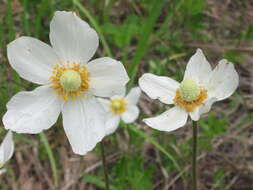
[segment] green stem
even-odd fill
[[[193,141],[192,152],[193,150],[192,155],[192,180],[193,190],[197,190],[197,141],[198,129],[197,122],[195,121],[193,121],[193,127],[192,125],[193,131]]]
[[[107,167],[106,158],[104,150],[104,144],[103,139],[100,144],[101,148],[102,160],[104,173],[106,188],[106,190],[107,190],[111,189],[109,187],[109,183],[108,172]]]

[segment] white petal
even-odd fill
[[[168,110],[160,115],[155,117],[149,118],[143,120],[147,125],[155,129],[162,131],[167,131],[167,132],[175,130],[185,125],[187,121],[188,115],[184,110],[176,106]]]
[[[91,91],[93,91],[94,95],[104,97],[110,97],[116,94],[121,94],[124,92],[126,83],[130,80],[123,65],[121,62],[115,60],[108,57],[104,57],[102,58],[96,59],[88,63],[87,68],[88,66],[88,71],[90,74],[90,85]]]
[[[83,155],[90,151],[95,147],[97,143],[101,141],[106,134],[105,125],[105,113],[102,107],[98,101],[93,97],[86,97],[75,100],[66,102],[64,106],[62,111],[63,117],[63,126],[74,153],[78,154]]]
[[[197,109],[193,112],[190,112],[189,114],[192,120],[197,121],[200,119],[200,112],[199,111],[200,107],[196,108]]]
[[[125,98],[124,95],[114,95],[110,97],[110,100],[117,99]]]
[[[118,115],[113,114],[110,109],[110,105],[111,101],[108,100],[103,98],[97,98],[97,99],[99,102],[103,107],[106,113],[106,135],[108,135],[114,132],[117,128],[119,124],[120,120],[120,116]]]
[[[107,114],[106,125],[106,135],[113,134],[111,133],[115,132],[119,125],[120,121],[120,117],[119,115],[115,115],[111,113],[109,113]]]
[[[25,79],[34,83],[40,84],[44,84],[49,83],[49,79],[52,74],[53,66],[59,62],[59,59],[50,46],[34,38],[28,37],[20,37],[12,42],[8,45],[7,50],[8,59],[11,65],[18,73],[21,77]]]
[[[176,91],[180,84],[176,81],[168,77],[158,76],[149,73],[145,73],[139,80],[139,85],[142,90],[151,98],[154,99],[158,99],[162,102],[166,104],[172,104],[173,102],[173,98],[175,97]]]
[[[134,105],[128,105],[127,108],[127,110],[121,115],[122,119],[125,123],[131,123],[135,121],[138,117],[139,116],[139,112],[140,112],[138,107]]]
[[[14,152],[14,143],[12,137],[13,139],[12,134],[12,132],[10,131],[9,130],[3,141],[0,147],[0,165],[1,165],[8,161],[12,156]]]
[[[72,12],[60,11],[56,11],[54,16],[50,24],[50,40],[52,45],[54,49],[57,53],[64,61],[77,62],[86,63],[95,53],[98,47],[99,42],[97,33],[84,21],[79,18],[76,14]]]
[[[98,101],[102,106],[105,111],[106,112],[110,112],[110,106],[109,108],[110,104],[110,100],[102,98],[97,98]]]
[[[21,92],[12,97],[12,99],[8,102],[7,107],[7,111],[3,118],[3,122],[6,129],[9,129],[18,133],[30,133],[32,134],[41,132],[41,131],[49,128],[56,122],[58,117],[60,113],[61,107],[63,102],[62,101],[55,92],[55,91],[47,86],[41,86],[32,91],[28,92]]]
[[[197,121],[199,120],[201,115],[206,113],[210,111],[211,107],[217,100],[216,98],[209,98],[204,102],[205,103],[197,108],[196,109],[194,112],[190,112],[189,114],[192,120]]]
[[[138,103],[141,93],[141,91],[139,87],[135,87],[134,89],[133,87],[125,98],[126,102],[129,104],[136,105]]]
[[[210,110],[212,106],[217,100],[216,98],[210,98],[206,101],[205,101],[204,105],[199,108],[199,112],[200,116],[202,114],[208,113]]]
[[[196,53],[191,57],[187,65],[186,70],[184,76],[184,80],[190,78],[194,79],[196,82],[200,84],[205,83],[205,82],[212,70],[210,65],[206,58],[201,49],[197,49]]]
[[[239,78],[238,74],[235,69],[233,64],[232,63],[228,63],[227,60],[221,60],[214,70],[212,72],[210,75],[210,77],[206,87],[208,91],[208,96],[217,98],[218,100],[219,101],[227,98],[232,95],[238,86],[239,82]]]

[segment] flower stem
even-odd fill
[[[193,131],[193,136],[192,153],[192,184],[193,190],[197,190],[197,141],[198,129],[197,122],[195,121],[193,121],[193,127],[192,125]]]
[[[103,168],[104,172],[105,182],[106,188],[104,189],[108,190],[110,189],[109,187],[109,183],[108,172],[107,167],[106,158],[104,150],[104,144],[103,139],[100,144],[102,157]]]

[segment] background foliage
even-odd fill
[[[96,29],[100,36],[100,47],[96,56],[110,56],[122,61],[132,79],[129,84],[129,88],[137,85],[137,79],[145,72],[169,76],[181,81],[187,61],[197,48],[202,48],[213,66],[222,58],[226,58],[233,62],[240,75],[240,85],[234,96],[225,101],[216,103],[211,113],[200,120],[200,129],[199,174],[201,190],[248,190],[253,189],[253,142],[252,128],[253,116],[252,112],[253,104],[252,100],[253,20],[253,4],[251,0],[139,0],[10,0],[0,0],[0,117],[6,110],[6,104],[12,95],[22,90],[31,90],[36,86],[21,79],[9,65],[6,55],[6,45],[14,39],[24,35],[36,37],[48,43],[49,23],[56,10],[69,10],[74,11]],[[190,189],[191,182],[189,172],[191,161],[191,124],[189,120],[186,127],[171,133],[165,133],[150,129],[141,122],[142,118],[163,112],[167,108],[157,101],[152,101],[143,94],[139,105],[143,113],[134,125],[122,124],[116,133],[106,138],[106,150],[110,168],[110,178],[113,190],[175,190]],[[0,176],[0,189],[15,189],[27,190],[53,189],[70,190],[83,189],[88,190],[103,189],[104,185],[99,150],[96,149],[83,157],[74,155],[62,129],[61,118],[56,125],[44,134],[34,135],[23,135],[15,134],[16,151],[14,156],[7,166],[7,174]],[[0,134],[2,138],[6,132],[0,122]]]

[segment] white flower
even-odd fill
[[[210,65],[203,54],[202,50],[198,49],[196,53],[191,58],[187,65],[183,80],[181,84],[171,78],[153,75],[148,73],[143,75],[139,80],[140,87],[151,99],[157,99],[166,104],[175,104],[175,106],[158,116],[150,118],[144,119],[144,122],[151,127],[163,131],[170,131],[175,130],[185,125],[189,114],[191,119],[195,121],[199,120],[201,114],[209,112],[211,107],[214,102],[222,100],[231,96],[238,86],[239,81],[239,77],[232,63],[228,63],[227,60],[221,60],[214,70],[212,70]]]
[[[126,123],[131,123],[135,121],[138,117],[139,113],[139,109],[137,106],[138,101],[141,94],[141,92],[140,88],[136,87],[130,90],[129,94],[124,97],[125,96],[112,96],[110,100],[99,98],[99,100],[107,113],[106,130],[106,134],[108,135],[114,132],[117,128],[121,119]]]
[[[11,130],[10,132],[9,130],[5,137],[3,141],[0,146],[0,168],[2,168],[5,163],[13,156],[14,150],[14,144],[12,134]],[[5,172],[5,169],[0,169],[0,175]]]
[[[80,19],[75,13],[62,11],[57,11],[54,16],[50,24],[50,39],[52,47],[36,39],[28,37],[21,37],[10,43],[7,50],[9,61],[11,65],[19,74],[23,78],[34,83],[43,85],[30,92],[21,92],[15,95],[7,104],[7,112],[2,119],[6,129],[10,129],[19,133],[38,133],[54,125],[60,113],[62,113],[64,129],[74,152],[82,155],[93,149],[98,142],[102,140],[106,133],[104,128],[105,118],[105,113],[102,107],[95,97],[110,97],[113,95],[122,93],[129,78],[123,65],[119,62],[108,57],[105,57],[89,61],[94,54],[98,47],[99,42],[97,33],[85,22]]]

